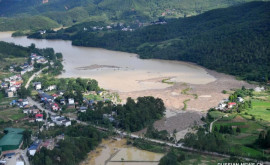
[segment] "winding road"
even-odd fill
[[[180,148],[188,151],[195,152],[208,155],[216,156],[220,157],[229,158],[231,157],[231,155],[223,154],[215,152],[204,151],[188,147],[184,146],[183,143],[179,143],[177,144],[154,139],[148,138],[144,138],[137,135],[124,132],[120,130],[114,129],[114,132],[121,135],[126,136],[133,138],[140,139],[140,138],[148,141],[160,144],[164,144],[168,146],[176,148]],[[34,105],[38,107],[40,110],[44,111],[48,114],[49,113],[52,115],[57,115],[57,114],[53,112],[42,107],[40,103],[35,101],[30,97],[27,97],[28,100],[30,105]],[[70,120],[74,120],[78,122],[77,123],[85,125],[90,125],[100,130],[105,131],[111,131],[107,128],[106,128],[98,126],[85,122],[78,120],[74,118],[70,118]],[[28,88],[28,87],[30,83],[34,78],[36,76],[40,74],[44,68],[43,69],[37,72],[33,75],[31,77],[28,81],[25,87]],[[258,160],[253,159],[239,156],[238,158],[240,158],[247,161],[257,162]],[[210,133],[212,130],[213,123],[223,117],[223,116],[219,118],[210,123]],[[264,164],[265,165],[270,165],[270,162],[266,162],[260,161],[259,162]]]
[[[45,67],[32,75],[27,82],[25,86],[26,90],[29,86],[31,81],[43,71],[43,70],[49,68],[47,67],[49,66]]]

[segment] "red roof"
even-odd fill
[[[54,103],[54,106],[58,107],[58,104],[56,103]]]
[[[236,103],[234,102],[230,102],[232,103],[228,103],[228,105],[236,105]]]
[[[35,117],[38,118],[42,118],[43,116],[43,114],[36,114]]]
[[[51,96],[56,97],[60,95],[54,94]]]

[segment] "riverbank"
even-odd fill
[[[134,147],[126,145],[127,141],[126,139],[108,139],[106,140],[102,140],[102,143],[93,151],[89,153],[87,159],[80,163],[80,165],[114,165],[118,164],[129,165],[157,165],[159,161],[164,155],[164,154],[150,152],[148,151],[138,149]]]

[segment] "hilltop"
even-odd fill
[[[203,0],[205,1],[197,0],[119,0],[50,0],[46,3],[42,3],[42,0],[2,0],[0,3],[0,31],[15,30],[40,29],[43,28],[52,28],[62,26],[67,26],[86,21],[118,22],[147,22],[159,19],[159,17],[172,18],[186,17],[200,14],[213,9],[222,8],[235,5],[246,2],[255,1],[253,0]],[[30,23],[23,23],[25,22],[32,22]]]
[[[270,2],[253,2],[233,7],[213,10],[200,15],[186,18],[168,20],[167,24],[149,26],[132,31],[110,30],[91,30],[93,23],[84,23],[56,32],[47,33],[46,35],[34,34],[29,37],[44,38],[59,38],[72,40],[72,44],[80,46],[99,47],[116,50],[131,52],[139,54],[141,58],[153,58],[175,60],[189,61],[214,70],[238,76],[242,79],[256,81],[267,81],[270,74],[270,45],[269,41],[270,35]]]

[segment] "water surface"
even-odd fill
[[[151,89],[162,89],[171,86],[170,84],[162,83],[161,80],[167,78],[171,78],[171,81],[188,83],[193,84],[206,84],[215,80],[215,78],[207,73],[204,69],[196,65],[183,62],[151,59],[143,60],[145,59],[139,59],[136,54],[107,50],[98,48],[80,47],[71,45],[71,41],[57,40],[46,40],[28,39],[25,37],[19,37],[11,38],[11,32],[0,32],[0,40],[17,44],[24,46],[28,46],[33,42],[37,48],[41,48],[52,47],[56,52],[60,52],[63,54],[64,62],[63,61],[65,72],[59,77],[74,77],[91,78],[96,79],[102,88],[123,92],[127,92]]]

